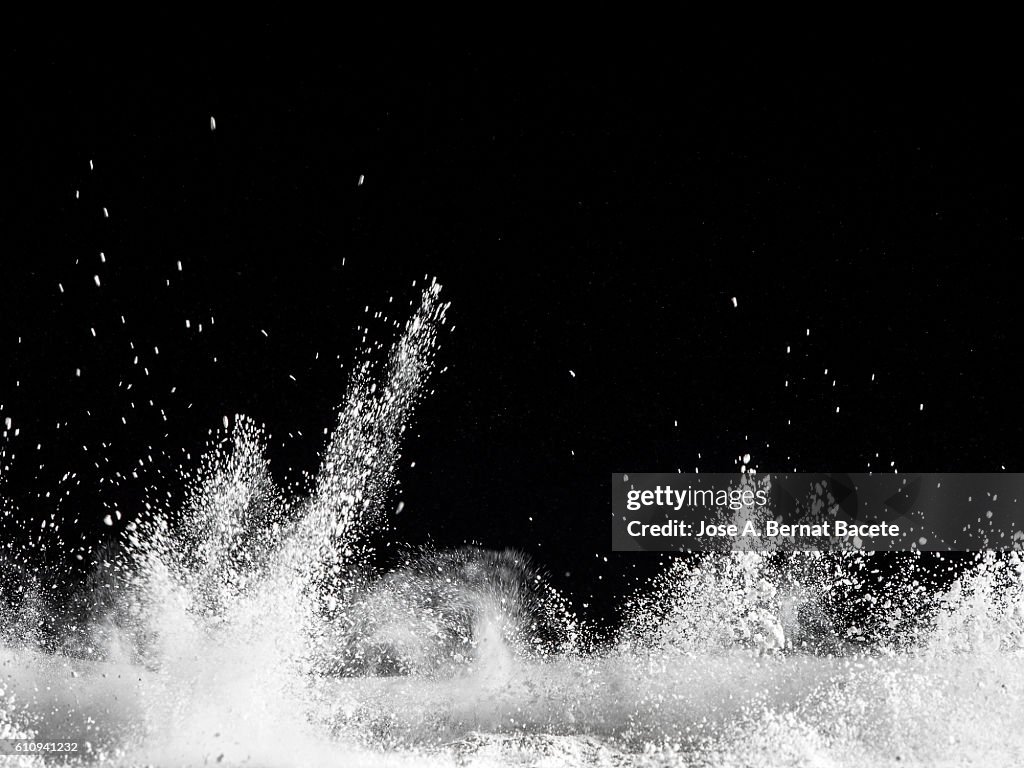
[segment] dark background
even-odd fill
[[[529,47],[357,44],[347,39],[328,44],[219,41],[192,45],[6,45],[1,60],[6,116],[3,169],[0,415],[21,432],[4,436],[3,494],[28,528],[53,515],[87,544],[113,535],[101,518],[115,508],[131,520],[147,495],[180,494],[177,465],[192,466],[224,414],[246,413],[274,434],[273,467],[282,482],[297,483],[315,467],[370,310],[401,316],[426,274],[442,282],[456,330],[443,340],[435,393],[422,404],[405,447],[395,538],[405,542],[516,548],[531,554],[588,614],[601,615],[657,565],[656,556],[610,553],[610,474],[614,471],[731,471],[747,451],[761,469],[956,471],[1019,470],[1021,389],[1017,261],[1022,241],[1021,87],[1010,63],[947,51],[917,55],[791,56],[653,45],[641,56],[615,45],[543,54]],[[387,324],[370,320],[371,336],[390,340]],[[138,481],[129,475],[150,454],[154,461]]]

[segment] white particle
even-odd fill
[[[109,217],[109,213],[107,208],[105,207],[103,207],[103,214],[105,218],[108,218]]]
[[[365,176],[361,173],[358,179],[357,186],[361,186],[364,184]]]
[[[94,281],[96,286],[99,287],[101,286],[100,278],[98,274],[95,275],[94,276]]]
[[[94,170],[94,165],[93,160],[90,159],[89,161],[89,165],[90,171]]]
[[[751,460],[751,456],[749,453],[745,453],[742,458],[742,462],[745,464],[749,464]]]
[[[738,302],[736,297],[732,297],[732,299],[731,300],[734,307],[738,307]]]
[[[919,411],[923,411],[924,406],[922,402],[919,407]]]
[[[575,372],[571,369],[569,371],[571,377],[573,378],[577,377],[576,376]]]
[[[229,426],[229,419],[227,415],[225,415],[222,420],[224,428],[228,428]]]
[[[210,130],[215,132],[216,128],[216,121],[214,116],[210,116]]]
[[[183,271],[182,264],[182,263],[179,259],[177,262],[177,271],[181,272]]]
[[[113,526],[113,520],[111,516],[110,515],[106,515],[103,520],[104,524],[108,526]]]
[[[10,430],[12,426],[12,421],[11,417],[6,417],[5,420],[5,429]]]

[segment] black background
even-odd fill
[[[610,553],[610,473],[618,471],[731,471],[747,451],[761,469],[957,471],[1018,470],[1020,374],[1017,258],[1022,244],[1020,86],[1009,63],[946,52],[899,56],[863,49],[855,57],[650,47],[642,56],[613,45],[582,50],[436,44],[276,43],[269,39],[172,45],[8,45],[2,57],[8,140],[4,143],[0,403],[20,435],[6,435],[3,488],[23,521],[57,517],[89,542],[112,534],[101,518],[115,507],[128,519],[138,513],[141,484],[180,494],[172,469],[198,463],[198,451],[225,414],[248,413],[272,432],[274,471],[286,483],[314,470],[370,309],[401,318],[426,274],[442,282],[456,330],[444,338],[438,375],[405,446],[394,538],[405,542],[516,548],[530,553],[587,612],[606,613],[639,575],[656,570],[656,556]],[[140,482],[117,479],[149,453],[155,464]],[[370,335],[389,340],[387,324],[370,320]]]

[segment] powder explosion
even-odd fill
[[[46,584],[34,577],[37,547],[7,547],[0,565],[6,602],[0,651],[0,738],[76,739],[74,762],[120,765],[799,765],[1016,764],[1024,757],[1024,672],[1024,567],[1017,556],[980,555],[967,566],[937,556],[907,555],[880,562],[870,554],[709,555],[681,558],[622,604],[624,620],[613,632],[588,624],[527,559],[513,552],[408,550],[400,566],[383,574],[374,569],[369,532],[385,519],[405,433],[433,368],[447,307],[431,282],[380,369],[367,359],[355,372],[310,494],[287,494],[270,478],[264,430],[246,417],[235,417],[199,465],[184,476],[189,498],[182,509],[156,508],[129,524],[65,614],[47,615]],[[39,754],[0,757],[4,765],[42,765]],[[12,520],[18,509],[6,502],[2,514]]]

